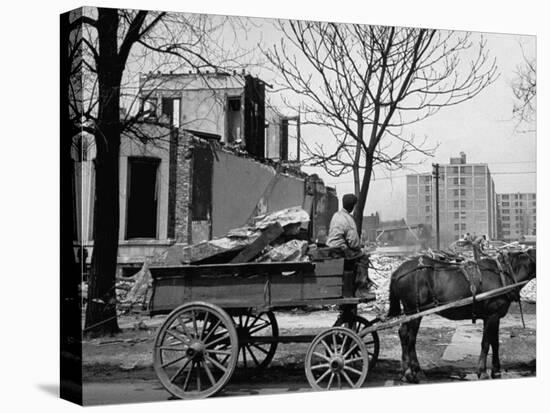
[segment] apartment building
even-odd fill
[[[439,211],[441,247],[444,248],[467,233],[485,235],[492,239],[497,238],[497,218],[496,195],[493,181],[488,165],[484,163],[467,163],[465,155],[462,151],[458,157],[451,157],[449,164],[439,164]],[[431,173],[407,174],[407,221],[408,225],[423,224],[429,225],[435,230],[436,215],[435,194],[435,180]]]
[[[536,193],[504,193],[502,194],[497,194],[497,208],[498,238],[506,242],[513,242],[518,240],[527,235],[536,235]]]

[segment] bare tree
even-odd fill
[[[537,90],[536,69],[536,59],[533,57],[527,57],[522,46],[523,63],[519,65],[516,71],[516,75],[511,85],[516,101],[513,107],[513,114],[519,126],[529,125],[526,131],[533,131],[532,126],[536,120],[536,94]]]
[[[172,70],[181,66],[198,70],[205,68],[217,69],[222,59],[230,67],[231,60],[227,56],[236,54],[219,45],[218,38],[223,23],[204,15],[98,8],[83,8],[84,12],[75,14],[69,24],[70,29],[68,51],[70,78],[67,83],[68,105],[66,140],[87,132],[92,136],[96,151],[95,164],[95,195],[93,228],[94,240],[89,281],[85,331],[91,334],[111,334],[118,331],[115,288],[119,225],[119,160],[121,139],[123,135],[144,140],[152,137],[140,133],[139,123],[143,120],[143,106],[138,104],[136,110],[130,110],[139,98],[139,89],[126,87],[124,80],[130,78],[128,71],[136,74],[148,70]],[[121,117],[121,102],[124,98],[130,102],[130,108]],[[214,50],[220,53],[214,56]],[[163,138],[157,135],[154,139]]]
[[[496,61],[490,61],[483,38],[475,46],[469,34],[422,29],[296,21],[278,22],[283,37],[280,43],[265,51],[265,55],[280,74],[279,85],[282,91],[293,91],[294,104],[287,97],[287,103],[305,114],[304,124],[329,128],[333,140],[308,146],[304,141],[309,165],[322,167],[334,177],[352,171],[358,201],[355,218],[360,231],[362,224],[362,218],[374,166],[380,163],[392,169],[402,166],[408,153],[412,151],[430,155],[433,148],[425,148],[425,140],[417,143],[413,136],[404,136],[403,128],[436,114],[441,108],[458,104],[473,98],[497,78]],[[463,62],[463,57],[469,57],[471,61]]]

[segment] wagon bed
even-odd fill
[[[183,303],[194,301],[205,301],[226,309],[253,308],[259,311],[265,311],[283,308],[312,305],[337,304],[335,305],[354,304],[364,301],[353,297],[353,271],[344,271],[344,258],[314,262],[282,262],[196,265],[174,266],[158,266],[150,268],[154,286],[149,308],[151,315],[167,313],[173,310]]]

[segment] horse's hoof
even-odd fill
[[[500,379],[501,377],[502,376],[500,371],[492,371],[491,374],[491,378],[494,379]]]
[[[413,373],[411,369],[407,369],[404,374],[403,376],[408,383],[417,383],[419,382],[417,377],[415,373]]]
[[[487,372],[481,372],[483,373],[478,373],[478,379],[483,380],[488,380],[489,378],[489,374],[488,376]]]

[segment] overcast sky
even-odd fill
[[[493,176],[497,192],[536,192],[536,135],[532,132],[521,132],[512,118],[514,99],[510,83],[514,79],[517,68],[523,61],[523,53],[530,57],[534,56],[536,45],[534,36],[524,36],[509,34],[483,33],[491,57],[496,59],[500,75],[498,79],[473,99],[456,106],[445,108],[432,117],[415,124],[402,132],[408,135],[414,134],[418,139],[427,138],[426,146],[438,146],[432,159],[414,155],[408,157],[411,162],[424,163],[390,173],[381,169],[376,171],[376,180],[372,182],[365,210],[365,215],[378,211],[385,220],[405,217],[405,174],[431,171],[431,163],[448,163],[451,156],[458,156],[459,152],[465,151],[468,162],[488,163]],[[259,39],[265,48],[279,42],[282,35],[274,28],[272,20],[253,19],[253,26],[241,42],[252,47]],[[328,184],[336,186],[339,197],[345,193],[353,191],[352,174],[334,179],[321,169],[304,167],[304,171],[318,173]],[[303,128],[302,136],[309,142],[330,140],[330,134],[316,129]],[[250,71],[269,82],[276,80],[277,73],[270,72],[261,67],[255,67]],[[281,103],[276,96],[271,96],[273,103]],[[476,40],[480,34],[475,33],[472,40]]]
[[[510,85],[518,66],[523,62],[522,47],[526,54],[532,56],[535,49],[535,38],[508,34],[496,34],[486,33],[484,37],[491,55],[496,59],[500,75],[499,79],[473,99],[456,106],[445,108],[435,115],[404,130],[404,134],[413,134],[419,138],[427,137],[426,146],[439,145],[432,158],[427,158],[412,154],[409,159],[413,163],[425,161],[421,164],[390,173],[381,169],[376,172],[376,180],[372,183],[365,210],[365,215],[378,211],[384,219],[396,219],[406,216],[405,174],[410,173],[431,171],[431,163],[448,163],[451,156],[456,156],[462,151],[466,152],[468,162],[488,163],[493,176],[496,192],[534,192],[536,188],[536,139],[536,133],[527,133],[518,129],[516,122],[512,118],[512,111],[514,100]],[[352,174],[338,178],[331,177],[318,168],[303,168],[308,172],[316,171],[330,184],[336,186],[339,196],[348,192],[353,192]],[[306,139],[316,139],[303,132]]]
[[[390,173],[382,169],[375,170],[376,179],[371,183],[365,210],[365,215],[378,211],[385,220],[405,217],[405,174],[431,171],[431,163],[448,163],[451,156],[458,156],[459,152],[465,151],[468,162],[488,163],[493,176],[497,192],[534,192],[536,187],[535,163],[536,157],[536,134],[521,132],[512,118],[514,99],[510,83],[514,79],[517,68],[523,62],[523,53],[532,58],[535,52],[535,37],[510,34],[483,33],[491,59],[495,57],[500,77],[473,99],[455,106],[444,108],[432,117],[408,127],[402,131],[403,135],[426,139],[427,148],[439,145],[432,159],[412,154],[408,160],[418,165]],[[228,49],[237,45],[248,52],[246,60],[260,64],[248,65],[247,71],[269,83],[276,83],[279,74],[263,63],[260,48],[269,48],[281,41],[281,34],[276,27],[273,20],[251,18],[246,31],[238,24],[225,24],[225,34],[221,38]],[[332,177],[320,168],[303,167],[304,172],[319,174],[330,186],[336,186],[339,197],[348,192],[353,192],[353,183],[351,174],[337,178]],[[321,142],[330,144],[332,140],[330,132],[326,128],[302,127],[302,136],[308,143]],[[291,114],[282,104],[281,95],[267,88],[268,99],[284,113]],[[480,34],[474,32],[472,41],[478,41]],[[475,57],[473,52],[471,56],[466,55],[464,61]],[[292,99],[286,92],[284,97]]]

